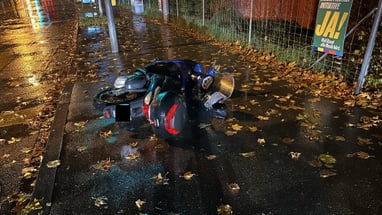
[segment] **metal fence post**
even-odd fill
[[[374,19],[374,21],[367,48],[365,54],[362,66],[358,80],[357,86],[355,94],[359,94],[364,84],[366,76],[368,72],[368,68],[369,66],[370,60],[375,43],[376,36],[378,29],[382,12],[382,0],[379,0],[378,6],[378,10]]]
[[[103,16],[103,11],[102,0],[98,0],[98,4],[100,16]]]
[[[202,7],[202,24],[204,27],[205,23],[205,0],[203,0],[202,3],[203,4]]]
[[[117,53],[118,51],[118,45],[116,31],[115,23],[112,6],[111,7],[111,2],[110,0],[106,0],[105,3],[106,13],[107,15],[109,32],[111,43],[111,49],[112,53]]]
[[[248,41],[248,45],[252,44],[251,43],[252,28],[252,24],[253,8],[253,0],[251,0],[250,7],[250,21],[249,26]]]
[[[168,0],[163,0],[162,3],[162,9],[164,21],[166,23],[168,22],[169,12],[169,5]]]

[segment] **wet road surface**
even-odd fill
[[[1,199],[20,190],[29,192],[34,188],[30,186],[31,181],[24,184],[22,169],[28,165],[30,155],[34,148],[45,132],[41,130],[40,123],[55,115],[46,108],[54,103],[53,98],[58,95],[52,92],[62,85],[61,73],[65,73],[69,66],[67,57],[73,43],[73,35],[76,35],[77,27],[74,17],[75,11],[73,1],[35,1],[23,0],[21,1],[1,1],[0,6],[0,87],[3,96],[0,102],[0,165],[1,169],[0,180],[0,193]],[[37,116],[41,116],[40,121],[36,123]],[[35,170],[32,174],[37,175]]]
[[[108,46],[104,27],[81,28],[79,55],[76,68],[78,73],[95,74],[103,80],[74,84],[69,102],[60,158],[61,162],[57,169],[52,198],[41,201],[52,214],[214,214],[225,210],[229,214],[230,209],[235,214],[377,214],[382,210],[381,151],[382,144],[380,118],[380,110],[366,109],[359,107],[347,107],[342,101],[320,96],[313,96],[298,92],[278,77],[278,71],[267,66],[248,62],[200,39],[195,39],[176,27],[145,21],[141,16],[127,16],[118,29],[120,48],[119,54],[111,54]],[[230,116],[225,120],[214,119],[204,124],[190,123],[183,135],[178,140],[168,142],[154,137],[148,124],[143,119],[128,123],[118,123],[102,118],[102,113],[93,107],[93,96],[101,89],[110,85],[119,72],[130,71],[156,58],[186,58],[201,62],[207,67],[215,58],[223,67],[234,66],[237,83],[234,95],[227,103]],[[192,175],[190,179],[186,177],[188,172]]]

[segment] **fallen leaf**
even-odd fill
[[[209,155],[206,157],[208,160],[212,160],[216,158],[218,156],[214,155]]]
[[[372,156],[365,152],[361,151],[358,152],[356,152],[357,157],[363,159],[368,159],[376,156]]]
[[[33,151],[33,148],[24,147],[21,151],[23,153],[27,154]]]
[[[9,158],[10,156],[10,154],[7,154],[7,153],[3,155],[2,158],[5,159]]]
[[[268,118],[270,117],[259,115],[256,117],[260,120],[266,121],[270,119]]]
[[[252,132],[255,132],[259,129],[257,127],[253,126],[248,128],[250,129],[249,130]]]
[[[251,151],[253,152],[247,152],[238,154],[240,155],[247,158],[252,157],[256,156],[255,155],[255,152]]]
[[[228,136],[231,136],[237,134],[237,131],[233,131],[229,130],[224,133]]]
[[[60,160],[52,160],[54,161],[50,161],[47,163],[47,167],[49,168],[53,168],[57,167],[61,164]]]
[[[150,136],[149,139],[150,142],[154,142],[158,140],[158,137],[154,134]]]
[[[239,191],[240,190],[240,186],[236,183],[232,183],[228,184],[228,186],[230,190],[230,191],[235,192]]]
[[[255,100],[251,100],[249,101],[251,105],[255,105],[260,104]]]
[[[112,136],[112,134],[113,134],[111,130],[103,132],[102,133],[101,131],[100,136],[104,138],[108,138]]]
[[[138,152],[134,152],[136,153],[131,153],[126,156],[125,159],[130,160],[134,160],[140,157],[140,153]]]
[[[40,200],[35,198],[35,199],[32,200],[34,201],[31,201],[23,208],[22,212],[26,214],[31,214],[32,211],[41,210],[42,208],[40,201]]]
[[[133,148],[136,148],[138,145],[138,141],[128,144]]]
[[[78,146],[77,149],[77,151],[81,153],[87,150],[87,146]]]
[[[138,208],[138,209],[142,209],[141,208],[146,202],[139,199],[135,201],[135,203]]]
[[[105,196],[99,196],[101,197],[92,198],[96,200],[95,201],[94,205],[98,207],[100,207],[107,208],[107,204],[108,198]]]
[[[335,139],[337,141],[346,141],[345,137],[341,136],[336,136]]]
[[[23,178],[28,179],[32,178],[33,177],[33,173],[31,172],[25,172],[27,173],[23,174]]]
[[[286,137],[282,139],[282,142],[288,145],[292,144],[293,142],[294,144],[295,139],[287,137]]]
[[[239,131],[244,127],[238,124],[233,124],[232,127],[233,130],[235,131]]]
[[[293,160],[298,160],[300,157],[301,153],[299,152],[290,152],[289,154]]]
[[[220,205],[217,209],[217,213],[220,215],[231,215],[233,212],[232,207],[228,204],[224,204]]]
[[[296,117],[297,120],[304,120],[308,117],[306,115],[302,114],[298,114]]]
[[[165,177],[164,176],[163,178],[161,173],[158,173],[157,175],[152,178],[155,179],[155,183],[158,185],[168,185],[168,183],[169,179]]]
[[[360,146],[365,145],[371,145],[374,143],[370,140],[372,139],[359,137],[357,138],[358,140],[358,145],[362,145]]]
[[[12,138],[6,142],[9,144],[13,144],[17,142],[20,142],[21,140],[21,138],[10,137]]]
[[[331,155],[327,154],[321,154],[321,156],[320,154],[318,158],[322,163],[323,161],[324,166],[328,168],[334,168],[334,164],[336,163],[336,159]]]
[[[108,171],[111,167],[115,165],[115,162],[109,158],[108,159],[96,162],[98,163],[91,166],[91,167],[95,169],[106,171]]]
[[[264,138],[258,138],[257,141],[260,145],[264,145],[266,142]]]
[[[195,174],[190,171],[186,172],[185,172],[183,176],[179,176],[182,177],[186,180],[191,180],[192,177],[196,175],[197,174]]]
[[[315,159],[311,161],[308,161],[308,164],[313,167],[321,167],[322,166],[322,162],[320,160],[316,159]]]
[[[330,169],[323,169],[322,171],[321,169],[319,173],[321,178],[326,178],[337,175],[338,174],[334,171],[336,170]]]
[[[87,122],[88,121],[79,121],[81,122],[76,122],[75,121],[74,126],[79,127],[84,127]]]

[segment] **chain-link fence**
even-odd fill
[[[273,52],[278,59],[288,62],[294,61],[300,66],[322,72],[329,72],[333,71],[344,76],[350,82],[357,81],[369,37],[378,0],[354,0],[349,20],[348,33],[345,41],[343,58],[331,55],[324,55],[324,53],[313,51],[312,47],[313,41],[313,33],[318,4],[318,0],[307,1],[303,0],[168,0],[169,21],[188,27],[203,33],[212,35],[220,40],[232,42],[245,46],[250,45],[256,50]],[[381,34],[379,31],[372,58],[366,83],[370,87],[382,87],[382,45]],[[163,0],[144,0],[145,14],[157,17],[162,17]]]

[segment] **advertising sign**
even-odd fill
[[[316,20],[316,24],[314,33],[313,48],[314,50],[330,54],[339,56],[343,56],[343,49],[346,32],[352,3],[352,0],[320,0],[319,2]]]

